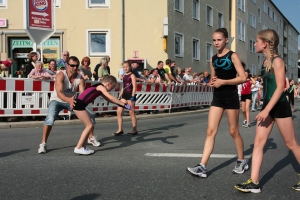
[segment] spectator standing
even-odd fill
[[[174,66],[174,62],[171,70],[171,66],[172,62],[171,59],[167,59],[165,62],[166,65],[163,67],[170,80],[176,83],[177,81],[175,77],[173,76],[172,71],[172,70],[176,64]],[[168,81],[166,78],[165,81]],[[169,81],[168,83],[170,83]]]
[[[136,79],[136,81],[144,82],[144,80],[138,72],[137,69],[139,65],[137,61],[133,61],[129,63],[131,63],[131,72],[135,75]],[[123,66],[124,74],[126,73],[124,69],[124,68]]]
[[[53,59],[52,58],[49,62],[48,70],[47,68],[46,71],[53,77],[54,79],[57,73],[57,68],[56,61]]]
[[[291,111],[294,112],[294,97],[298,95],[297,94],[295,87],[294,81],[293,79],[289,79],[289,88],[287,90],[288,100],[291,106]]]
[[[35,63],[38,59],[37,54],[36,52],[30,52],[28,56],[29,59],[25,67],[25,73],[24,73],[26,78],[27,78],[32,69],[36,68],[35,67]]]
[[[67,66],[66,63],[67,65],[67,59],[68,59],[70,54],[69,53],[68,51],[63,51],[62,54],[62,58],[58,60],[57,61],[57,66],[63,65],[66,69]]]
[[[214,147],[216,134],[224,111],[225,110],[227,115],[229,127],[229,132],[233,139],[236,147],[238,159],[233,170],[234,173],[241,174],[249,168],[245,159],[244,158],[244,146],[242,137],[240,135],[238,127],[239,111],[240,106],[237,91],[237,85],[246,81],[246,77],[240,60],[237,54],[229,50],[226,46],[229,42],[227,29],[223,28],[216,29],[212,35],[213,43],[218,52],[217,54],[210,59],[210,64],[212,79],[208,85],[214,87],[213,98],[209,112],[208,119],[208,128],[207,128],[205,144],[203,150],[203,155],[200,164],[194,167],[189,167],[185,170],[193,175],[205,178],[207,177],[207,164]],[[239,76],[236,76],[237,72]]]
[[[158,61],[157,67],[158,71],[159,76],[160,74],[161,79],[167,82],[168,83],[172,82],[171,81],[171,80],[163,67],[163,61]]]
[[[254,112],[257,110],[258,93],[258,92],[260,85],[258,80],[257,82],[258,76],[253,76],[253,81],[255,81],[255,83],[252,83],[251,87],[252,101],[251,111]]]
[[[184,84],[185,82],[184,78],[183,77],[184,75],[181,68],[180,67],[176,67],[174,71],[176,75],[176,77],[179,83]]]
[[[4,77],[5,74],[5,77],[9,77],[9,69],[10,69],[13,62],[13,59],[12,58],[8,58],[8,59],[4,61],[0,61],[0,72],[3,77]]]
[[[203,73],[204,77],[204,81],[206,84],[210,82],[210,75],[208,71],[204,71]]]
[[[50,75],[47,71],[47,69],[43,68],[43,63],[41,61],[37,61],[35,64],[35,68],[31,70],[31,71],[28,76],[29,76],[29,78],[36,79],[45,80],[54,78]]]
[[[93,76],[95,80],[99,80],[99,75],[98,73],[99,69],[101,66],[103,62],[103,58],[100,59],[100,63],[98,63],[95,67],[93,72]],[[106,70],[109,75],[110,73],[110,67],[108,65],[110,61],[110,57],[108,56],[103,57],[105,58],[107,63]]]
[[[191,68],[186,68],[185,71],[183,78],[187,84],[188,83],[195,82],[193,80],[193,76],[191,74]]]
[[[250,74],[250,70],[248,69],[244,71],[247,78],[246,83],[245,81],[242,85],[241,94],[241,102],[243,117],[244,119],[242,125],[247,128],[250,127],[250,106],[252,97],[251,92],[251,87],[252,83],[251,78],[252,78]],[[243,63],[242,63],[244,68],[245,68],[245,64]]]
[[[101,81],[105,75],[109,75],[108,71],[107,70],[108,63],[107,62],[106,58],[104,57],[105,58],[101,58],[100,61],[100,67],[98,69],[98,74],[97,72],[98,78],[97,80],[95,78],[96,82],[98,80]]]
[[[90,66],[90,58],[87,56],[85,57],[81,60],[81,66],[79,68],[81,74],[84,80],[91,80],[92,78],[92,74]]]

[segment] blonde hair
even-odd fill
[[[100,64],[99,62],[100,66],[104,66],[102,65],[107,62],[107,61],[106,57],[104,57],[100,59]]]
[[[264,29],[266,30],[262,30],[257,34],[258,38],[259,38],[265,42],[267,42],[269,43],[269,47],[270,53],[271,54],[270,61],[266,67],[266,70],[267,72],[271,70],[272,66],[272,64],[274,57],[274,53],[275,55],[278,51],[277,46],[278,48],[279,41],[279,37],[277,33],[272,29]]]
[[[102,81],[103,83],[106,82],[112,83],[111,84],[113,88],[117,85],[117,80],[114,76],[110,75],[106,75],[104,76],[103,77]]]

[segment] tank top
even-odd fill
[[[127,74],[129,75],[124,75],[123,78],[123,94],[125,93],[129,94],[127,93],[131,94],[133,89],[132,83],[131,74]]]
[[[272,97],[274,92],[277,87],[276,80],[273,67],[271,68],[269,72],[267,72],[265,67],[262,64],[262,68],[261,75],[263,79],[263,99],[264,103],[268,103]],[[283,91],[282,93],[278,101],[278,102],[282,102],[287,101],[286,96]],[[273,60],[276,58],[275,56]],[[277,57],[279,57],[278,55]]]
[[[228,80],[232,79],[236,77],[237,72],[233,63],[232,64],[231,55],[235,52],[229,51],[228,53],[220,57],[217,56],[217,54],[212,57],[212,64],[214,68],[215,72],[215,74],[219,79]],[[219,92],[223,91],[230,92],[228,91],[237,92],[237,88],[236,85],[224,85],[218,88],[214,88],[214,92]]]
[[[246,82],[242,84],[241,94],[244,95],[252,94],[251,93],[251,82],[252,81],[248,80]]]
[[[70,97],[74,96],[77,91],[80,81],[81,75],[80,73],[78,74],[73,83],[70,83],[69,79],[65,70],[60,71],[62,72],[64,76],[63,87],[63,94],[68,97]],[[55,100],[59,102],[61,102],[66,103],[66,102],[62,100],[57,96],[57,92],[55,87],[54,85],[54,90],[51,94],[51,96],[50,101]]]
[[[83,101],[84,101],[85,105],[87,105],[91,103],[93,101],[99,96],[103,93],[101,92],[96,90],[97,86],[102,85],[103,87],[103,84],[99,83],[97,84],[95,84],[88,88],[83,92],[79,95],[77,99],[79,99]]]

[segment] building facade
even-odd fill
[[[136,60],[140,62],[139,70],[155,68],[159,60],[164,61],[169,58],[177,63],[180,68],[192,67],[193,71],[200,72],[209,69],[209,60],[216,52],[211,39],[212,34],[217,28],[226,27],[231,37],[229,47],[240,55],[241,59],[247,63],[247,67],[251,70],[253,74],[258,74],[263,57],[255,53],[254,43],[256,34],[260,29],[271,28],[278,31],[280,38],[279,52],[286,62],[289,77],[295,78],[297,58],[295,51],[299,33],[281,13],[271,1],[267,0],[144,0],[75,0],[55,0],[56,24],[56,32],[42,45],[44,61],[61,58],[61,53],[66,50],[80,59],[88,55],[91,59],[91,69],[98,63],[101,57],[109,55],[111,59],[110,65],[112,74],[116,76],[123,60]],[[0,0],[0,18],[6,20],[7,24],[2,26],[0,20],[0,59],[11,57],[15,58],[14,66],[17,70],[26,60],[28,52],[32,51],[32,44],[24,29],[24,0]]]

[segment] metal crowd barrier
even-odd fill
[[[30,79],[8,78],[0,78],[0,117],[34,116],[46,116],[48,108],[50,94],[54,89],[54,81],[43,81]],[[137,99],[135,107],[135,110],[139,111],[150,110],[170,110],[174,108],[188,107],[192,106],[209,105],[212,99],[212,88],[201,85],[173,85],[171,84],[167,86],[157,84],[143,83],[137,83]],[[116,111],[118,107],[114,104],[106,101],[104,98],[100,96],[92,103],[88,105],[88,109],[95,113]],[[109,93],[117,98],[123,83],[118,83],[118,86]],[[96,81],[86,81],[86,89],[97,82]],[[64,110],[59,115],[71,115],[71,112]]]

